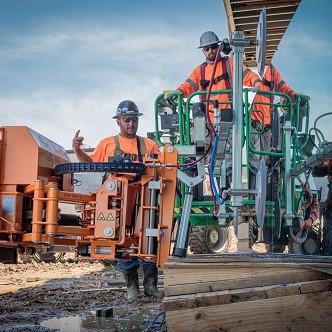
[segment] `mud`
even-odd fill
[[[164,331],[165,327],[152,326],[153,321],[162,311],[161,304],[144,296],[135,303],[128,304],[125,295],[125,286],[122,274],[112,266],[95,261],[85,261],[68,258],[58,263],[40,263],[0,264],[0,331],[71,331],[71,332],[88,330],[99,331]],[[102,320],[95,318],[96,310],[105,307],[112,307],[114,311],[113,317]],[[56,318],[60,318],[57,325]],[[52,318],[52,325],[48,324]]]

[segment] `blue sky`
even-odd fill
[[[95,146],[101,138],[118,133],[117,127],[112,117],[119,102],[124,99],[133,99],[144,114],[140,123],[140,135],[154,130],[153,117],[153,106],[155,98],[165,89],[175,88],[186,79],[193,67],[204,60],[201,51],[197,49],[200,34],[207,30],[213,30],[222,38],[228,36],[226,17],[222,0],[207,0],[155,1],[149,0],[133,1],[99,0],[54,1],[48,0],[0,0],[0,125],[26,125],[69,149],[73,135],[79,128],[88,146]],[[328,111],[332,103],[331,83],[332,59],[332,25],[331,21],[332,3],[327,0],[303,0],[272,61],[279,69],[284,79],[297,91],[310,95],[312,99],[313,117]],[[321,127],[328,138],[332,139],[330,128],[332,117],[324,120]]]

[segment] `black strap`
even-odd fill
[[[141,152],[141,146],[140,137],[138,136],[136,136],[137,147],[138,155],[138,159],[141,163],[143,160]]]
[[[137,160],[136,159],[138,156],[138,159],[141,163],[143,160],[143,156],[145,156],[146,152],[146,148],[144,138],[139,136],[136,136],[137,151],[138,153],[136,157],[135,153],[134,155],[124,153],[120,146],[120,142],[119,135],[115,135],[114,138],[115,147],[114,154],[116,156],[131,156],[133,160]]]
[[[223,74],[218,76],[214,78],[213,83],[214,84],[216,84],[222,80],[226,81],[225,82],[226,89],[231,89],[230,78],[230,76],[227,69],[227,65],[228,57],[223,57],[219,60],[223,62],[222,63]],[[206,80],[205,77],[205,72],[207,64],[207,62],[205,62],[200,65],[200,74],[201,78],[200,80],[201,90],[204,91],[206,90],[210,83],[210,80]],[[206,101],[206,96],[200,96],[201,101],[204,102]]]

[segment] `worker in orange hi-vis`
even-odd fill
[[[73,139],[72,144],[73,149],[77,157],[80,162],[107,162],[110,156],[126,156],[130,155],[132,159],[142,161],[144,155],[157,155],[159,151],[155,142],[147,138],[140,137],[136,135],[138,127],[139,118],[142,114],[139,111],[135,103],[129,100],[125,100],[120,103],[114,116],[120,129],[120,133],[115,136],[111,136],[104,139],[98,144],[91,156],[85,153],[81,148],[84,137],[78,135],[80,131],[77,131]],[[131,301],[138,299],[140,295],[138,279],[138,268],[142,265],[144,277],[143,282],[145,295],[159,298],[163,295],[157,290],[158,272],[155,264],[136,257],[129,261],[123,260],[118,260],[118,267],[123,274],[126,281],[127,289],[127,299]]]
[[[197,48],[201,48],[206,59],[202,64],[196,66],[185,82],[180,85],[176,90],[165,90],[165,99],[173,98],[169,95],[175,92],[181,92],[183,97],[187,97],[194,92],[199,91],[206,91],[209,85],[215,61],[217,58],[217,63],[212,85],[212,91],[221,90],[232,90],[233,68],[233,56],[221,56],[218,52],[220,42],[223,46],[221,48],[225,55],[228,55],[232,51],[227,40],[220,41],[217,35],[211,31],[205,31],[200,38],[200,46]],[[262,83],[258,75],[256,74],[244,65],[243,68],[243,85],[250,87],[255,87],[259,90],[262,86]],[[232,101],[232,97],[231,93],[222,93],[224,94],[211,95],[210,100],[212,101],[209,106],[210,111],[213,110],[213,101],[218,100],[220,109],[231,109],[232,105],[228,103]],[[206,95],[200,96],[201,101],[206,101]],[[210,112],[210,117],[213,121],[213,112]],[[263,108],[264,104],[259,107]]]
[[[211,31],[206,31],[201,35],[199,48],[201,48],[205,57],[205,61],[201,64],[195,67],[185,82],[184,82],[175,90],[168,90],[164,91],[165,99],[172,102],[174,92],[178,92],[182,93],[183,97],[187,97],[191,94],[197,91],[205,91],[208,89],[213,71],[215,60],[217,61],[213,79],[211,91],[222,90],[232,90],[233,72],[233,56],[226,56],[232,51],[227,40],[220,41],[217,35]],[[222,110],[225,109],[232,109],[232,92],[226,93],[210,95],[209,113],[209,117],[212,123],[214,122],[214,115],[213,111],[214,105],[214,100],[218,101],[218,108]],[[258,89],[263,89],[263,83],[258,75],[245,66],[243,66],[243,85],[250,87],[254,87]],[[230,186],[232,163],[232,133],[230,130],[226,148],[226,158],[225,162],[226,170],[227,186]],[[233,225],[229,228],[232,239],[228,252],[237,252],[237,240],[235,235]],[[254,106],[263,113],[269,113],[269,106],[261,104]],[[261,102],[266,104],[270,101],[266,96],[260,95],[256,98]],[[202,102],[206,102],[206,95],[203,95],[199,97]],[[220,43],[222,43],[221,49],[225,56],[223,56],[218,52]]]
[[[251,117],[252,134],[250,141],[252,148],[259,151],[270,151],[272,143],[272,132],[271,127],[273,107],[274,96],[270,95],[268,99],[268,109],[264,108],[264,113],[259,109],[257,104],[252,107],[257,111],[252,112]],[[263,84],[261,90],[288,94],[294,102],[296,97],[296,93],[290,86],[286,84],[278,70],[271,64],[265,67],[265,72],[262,80]],[[249,156],[250,171],[249,176],[249,186],[252,190],[255,186],[256,176],[258,169],[259,161],[262,157],[265,161],[269,161],[267,157],[252,153],[250,153]],[[253,103],[262,101],[258,99],[259,95],[256,95],[254,99]]]
[[[187,97],[194,92],[199,91],[206,91],[210,83],[211,76],[213,72],[214,63],[217,58],[217,62],[211,91],[222,90],[231,90],[233,77],[233,56],[222,56],[218,51],[220,42],[223,46],[221,48],[224,54],[228,55],[231,51],[230,45],[226,39],[220,41],[217,35],[211,31],[205,31],[200,38],[200,46],[206,59],[202,64],[196,66],[186,81],[179,86],[176,90],[168,90],[164,91],[166,100],[170,100],[174,98],[174,92],[178,92],[182,93],[183,97]],[[213,107],[213,101],[217,99],[219,109],[232,109],[232,93],[223,93],[210,96],[209,114],[212,124],[214,119]],[[259,76],[244,65],[243,68],[243,85],[250,87],[254,87],[258,89],[264,89],[264,86]],[[231,167],[232,159],[231,155],[232,141],[232,134],[230,131],[226,149],[228,153],[226,159],[227,178],[229,183],[231,176]],[[260,104],[254,107],[263,114],[269,114],[269,98],[263,95],[257,95],[257,101],[266,104]],[[201,95],[200,98],[202,102],[206,101],[206,95]]]

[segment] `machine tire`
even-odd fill
[[[332,256],[332,210],[330,207],[326,212],[324,216],[324,220],[323,237],[322,248],[323,246],[323,254],[325,255]]]
[[[60,252],[39,252],[37,251],[32,257],[35,262],[40,263],[44,262],[45,263],[53,263],[60,262],[63,258],[65,254],[66,253]]]
[[[197,254],[218,254],[226,251],[228,247],[230,234],[226,228],[215,226],[207,226],[203,227],[192,227],[189,242],[189,246],[192,253]],[[216,243],[209,243],[208,238],[209,240],[212,231],[214,234],[218,234],[221,238],[218,237]]]
[[[205,240],[205,227],[192,227],[190,236],[189,241],[189,247],[193,254],[205,254],[209,253],[209,252],[206,241]]]

